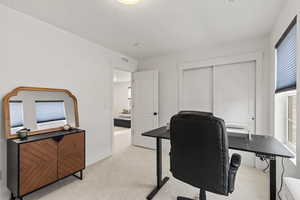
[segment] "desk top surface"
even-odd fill
[[[251,152],[264,155],[284,157],[287,158],[293,158],[294,156],[283,144],[273,137],[272,136],[256,135],[252,135],[252,140],[248,140],[248,135],[239,133],[232,133],[228,132],[229,149],[233,149],[243,151]],[[156,129],[146,132],[142,134],[144,136],[170,140],[170,131],[165,128],[167,127],[162,127],[157,129]]]

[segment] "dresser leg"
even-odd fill
[[[10,200],[15,200],[16,199],[13,194],[12,192],[11,195]]]
[[[79,171],[79,176],[75,174],[72,175],[80,180],[83,180],[83,170]]]
[[[83,170],[81,170],[80,173],[80,180],[83,180]]]

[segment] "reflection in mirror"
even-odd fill
[[[65,103],[64,100],[54,100],[48,101],[44,100],[46,101],[35,101],[36,114],[37,128],[39,130],[43,129],[52,128],[63,126],[67,124],[65,107]]]
[[[10,97],[9,101],[9,105],[11,130],[11,134],[16,134],[17,131],[23,128],[27,128],[33,131],[40,131],[49,129],[62,127],[67,124],[73,127],[76,127],[76,119],[75,114],[74,103],[73,98],[64,92],[35,91],[21,91],[15,96]]]
[[[23,106],[23,102],[21,101],[17,101],[18,100],[14,101],[9,101],[10,117],[10,122],[11,132],[14,134],[16,134],[16,132],[24,128],[24,121]]]

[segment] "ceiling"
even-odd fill
[[[4,0],[0,0],[1,3],[20,11],[74,33],[89,40],[100,44],[105,47],[115,50],[132,57],[139,59],[167,54],[193,48],[213,46],[222,44],[265,36],[269,33],[277,17],[279,12],[286,2],[286,0],[143,0],[139,3],[135,5],[127,5],[121,4],[116,0]]]
[[[123,71],[115,70],[114,69],[113,81],[116,82],[130,82],[131,80],[131,74],[132,73]]]

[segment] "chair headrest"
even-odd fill
[[[196,111],[181,111],[177,114],[184,115],[193,115],[208,116],[213,116],[213,113],[208,112]]]

